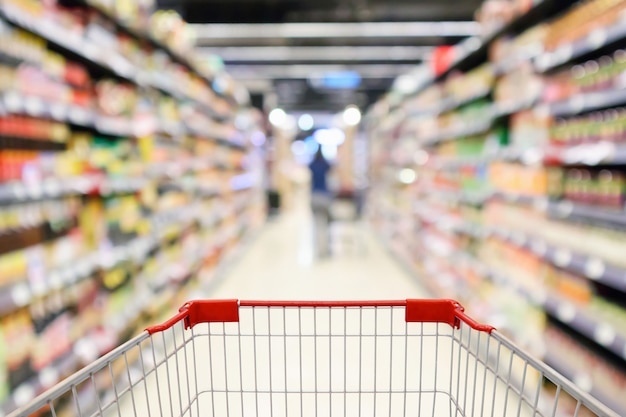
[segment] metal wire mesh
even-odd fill
[[[507,340],[495,332],[491,334],[475,330],[463,323],[457,330],[443,323],[406,323],[404,307],[369,306],[363,307],[288,307],[240,306],[238,323],[200,323],[190,330],[184,330],[182,322],[162,332],[138,337],[76,375],[47,396],[45,406],[52,415],[105,416],[222,416],[233,417],[394,416],[508,416],[615,415],[583,395],[572,385],[538,362],[519,351]],[[545,390],[548,379],[557,388]]]

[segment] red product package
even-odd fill
[[[84,88],[88,88],[90,83],[90,78],[89,74],[85,68],[81,65],[73,62],[67,62],[65,68],[65,72],[64,77],[65,81],[74,86]]]

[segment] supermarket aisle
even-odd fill
[[[329,259],[313,260],[311,217],[306,203],[302,202],[295,211],[268,223],[252,244],[225,274],[209,296],[213,298],[266,299],[388,299],[414,297],[427,297],[427,293],[418,284],[385,250],[365,227],[349,230],[353,225],[345,225],[342,231],[355,233],[361,247],[358,251],[352,246],[341,248]]]

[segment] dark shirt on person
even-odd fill
[[[316,158],[308,165],[311,171],[312,177],[311,181],[312,185],[312,192],[327,193],[329,192],[327,181],[327,175],[331,168],[330,164],[323,158]]]

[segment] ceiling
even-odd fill
[[[243,82],[251,92],[255,103],[267,107],[279,106],[288,111],[323,111],[336,112],[351,104],[365,108],[389,88],[395,78],[427,59],[434,46],[457,43],[462,38],[477,34],[479,28],[471,21],[482,0],[268,0],[158,0],[159,7],[177,10],[188,22],[193,23],[202,53],[221,56],[229,73]]]

